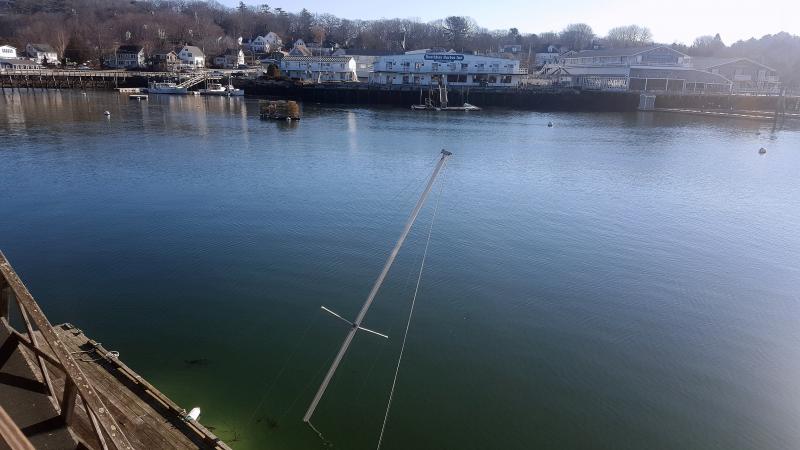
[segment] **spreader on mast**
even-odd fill
[[[364,318],[386,277],[395,259],[418,215],[440,171],[452,153],[442,149],[441,156],[436,165],[425,188],[410,215],[403,229],[399,238],[386,261],[384,266],[355,320],[352,323],[338,314],[323,306],[322,309],[350,324],[350,330],[317,391],[302,420],[308,423],[340,363],[347,351],[357,331],[362,330],[388,338],[387,336],[372,330],[362,327],[361,324]]]

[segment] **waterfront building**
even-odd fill
[[[8,45],[0,45],[0,58],[6,59],[11,58],[17,58],[17,51],[15,47]]]
[[[655,45],[647,47],[574,51],[561,55],[563,72],[571,77],[573,86],[585,89],[614,90],[693,92],[729,92],[731,88],[731,81],[721,75],[697,69],[692,66],[690,56],[667,46]]]
[[[294,56],[290,55],[283,57],[280,61],[279,66],[283,75],[291,79],[307,81],[357,81],[356,62],[354,58],[349,56]]]
[[[240,67],[245,65],[245,57],[244,52],[240,49],[227,49],[224,53],[220,55],[215,57],[213,61],[216,67],[231,69]]]
[[[38,70],[43,68],[43,66],[32,59],[28,58],[20,58],[0,58],[0,69],[11,70]]]
[[[425,85],[438,84],[440,80],[449,85],[464,86],[518,87],[528,69],[521,68],[518,60],[491,57],[446,51],[434,51],[426,49],[411,51],[397,55],[382,56],[375,60],[371,83],[387,85]]]
[[[183,65],[194,67],[205,67],[205,55],[203,51],[199,48],[195,46],[186,45],[177,54],[179,59]]]
[[[122,45],[117,48],[114,54],[107,57],[105,61],[105,65],[111,68],[126,69],[137,69],[145,66],[145,62],[144,49],[138,45]]]
[[[150,61],[151,66],[154,70],[170,72],[171,71],[175,71],[180,63],[180,60],[176,52],[172,50],[161,50],[152,54]]]
[[[375,63],[379,57],[384,56],[391,55],[391,52],[379,50],[342,49],[340,48],[333,52],[332,56],[350,56],[356,61],[356,72],[358,80],[362,82],[368,82],[373,72]]]
[[[55,51],[49,44],[34,44],[30,43],[26,45],[26,54],[38,64],[60,64],[57,53]]]
[[[692,57],[692,66],[697,69],[723,76],[732,82],[732,88],[734,92],[741,93],[768,94],[780,94],[781,85],[777,71],[765,65],[746,58],[739,57],[729,58],[699,57]]]

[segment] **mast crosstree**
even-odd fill
[[[344,341],[316,393],[303,418],[304,422],[309,423],[314,412],[325,392],[327,387],[341,362],[358,330],[366,331],[387,338],[388,336],[360,326],[387,275],[399,251],[408,235],[427,198],[440,171],[452,153],[442,149],[441,155],[431,175],[425,188],[410,215],[404,227],[381,272],[375,282],[366,300],[354,321],[351,322],[322,305],[321,309],[348,323],[351,327]]]

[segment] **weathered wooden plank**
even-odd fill
[[[10,309],[10,296],[9,294],[10,290],[7,284],[4,279],[0,278],[0,320],[5,320],[8,324]]]
[[[34,353],[34,355],[42,358],[46,361],[55,366],[61,369],[61,365],[59,361],[55,359],[52,355],[43,349],[35,347],[26,337],[15,330],[10,331],[11,336],[15,338],[18,342],[23,345],[27,348]]]
[[[74,382],[70,380],[65,380],[65,383],[62,400],[62,404],[61,417],[68,426],[74,420],[75,408],[77,400],[77,388]]]
[[[63,343],[59,339],[51,324],[11,266],[4,254],[0,251],[0,272],[11,287],[19,304],[30,315],[30,319],[39,329],[64,369],[66,376],[74,381],[77,385],[78,393],[90,411],[95,414],[101,428],[107,434],[110,441],[115,448],[125,450],[133,450],[131,444],[121,431],[115,419],[112,417],[81,369],[69,353],[65,351]]]
[[[139,448],[179,449],[198,448],[202,442],[199,437],[193,440],[188,434],[178,415],[170,415],[162,403],[154,403],[135,381],[119,370],[115,363],[116,358],[105,358],[107,351],[82,334],[56,327],[62,341],[70,352],[84,352],[77,360],[114,416],[134,447]],[[176,425],[182,426],[180,430]]]
[[[45,384],[50,394],[49,398],[57,414],[60,414],[60,406],[58,402],[58,398],[54,389],[49,372],[42,356],[37,353],[36,357],[42,378],[43,383]],[[25,308],[18,301],[17,303],[22,319],[26,326],[27,332],[34,351],[39,349],[37,337],[34,331]]]
[[[12,450],[35,450],[33,446],[27,438],[17,426],[3,408],[0,405],[0,437],[8,446]]]

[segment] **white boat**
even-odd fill
[[[147,92],[151,94],[188,94],[188,88],[184,87],[178,87],[176,83],[170,82],[151,82],[148,88]]]
[[[231,84],[224,86],[218,83],[209,83],[207,89],[200,89],[199,91],[201,95],[229,96],[244,96],[244,91],[236,88]]]

